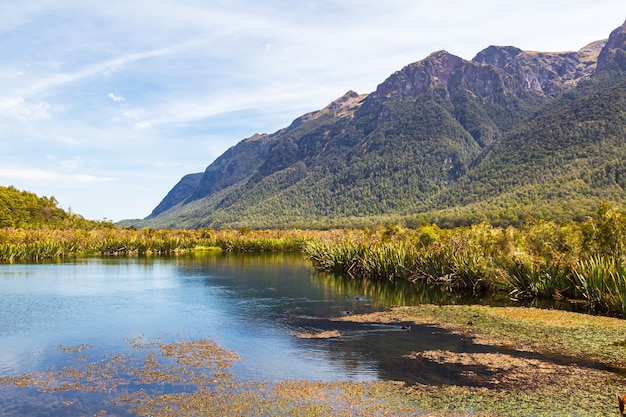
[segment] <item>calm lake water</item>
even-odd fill
[[[0,376],[11,376],[63,366],[68,356],[59,352],[59,345],[74,346],[86,343],[92,346],[92,354],[130,351],[128,339],[142,335],[148,340],[180,338],[188,339],[210,339],[227,349],[235,351],[241,358],[233,367],[236,378],[243,380],[268,381],[299,379],[326,381],[341,380],[363,381],[385,379],[421,382],[434,376],[412,374],[405,369],[402,356],[408,352],[430,349],[471,350],[472,346],[457,336],[431,328],[403,330],[402,323],[390,326],[340,323],[328,319],[347,314],[381,310],[394,305],[412,304],[431,299],[431,294],[405,284],[369,283],[316,273],[308,261],[299,254],[238,255],[234,254],[202,254],[174,257],[138,258],[100,258],[76,259],[54,263],[0,265]],[[0,415],[59,415],[53,406],[42,407],[37,401],[37,393],[30,390],[0,388]],[[299,339],[292,333],[302,331],[339,330],[343,337],[332,339]]]

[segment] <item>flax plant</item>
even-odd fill
[[[576,288],[593,309],[616,312],[622,314],[626,313],[626,264],[617,258],[605,258],[600,256],[596,256],[586,260],[580,261],[575,272],[576,284]]]

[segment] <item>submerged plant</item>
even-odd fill
[[[332,382],[286,381],[275,383],[236,380],[229,370],[233,361],[238,359],[235,353],[224,349],[210,340],[184,340],[169,342],[147,342],[141,337],[131,340],[133,352],[124,354],[112,354],[90,360],[86,353],[92,346],[61,347],[62,352],[75,355],[73,365],[62,369],[10,377],[0,377],[0,385],[21,388],[37,388],[40,392],[60,395],[72,392],[106,394],[111,406],[142,416],[166,417],[221,416],[349,416],[360,415],[418,416],[423,414],[414,401],[407,397],[403,385],[391,382]],[[64,412],[71,407],[79,415],[85,415],[87,411],[82,407],[81,402],[74,399],[58,403]],[[107,415],[107,410],[102,408],[95,415]]]

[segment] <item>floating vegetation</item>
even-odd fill
[[[431,349],[408,352],[400,358],[406,371],[416,376],[416,381],[409,384],[391,381],[357,382],[282,381],[273,383],[260,381],[240,381],[231,371],[231,366],[238,356],[209,340],[146,341],[142,336],[129,340],[130,348],[127,353],[93,356],[91,345],[60,346],[59,351],[71,357],[70,365],[62,369],[0,378],[0,386],[36,389],[44,395],[71,393],[57,401],[58,406],[76,411],[76,415],[115,415],[123,410],[139,416],[172,417],[220,415],[247,416],[520,416],[606,416],[616,413],[615,394],[623,392],[624,358],[626,354],[626,334],[620,319],[553,310],[507,307],[422,305],[369,314],[343,316],[335,320],[392,324],[411,323],[416,332],[421,326],[458,335],[475,346],[472,352]],[[107,402],[96,404],[93,409],[80,408],[83,398],[75,392],[84,395],[103,395]],[[419,377],[430,373],[444,377],[426,383]],[[331,331],[312,332],[318,337]]]
[[[402,384],[390,382],[373,382],[367,383],[335,382],[327,383],[303,381],[286,381],[273,384],[266,382],[236,380],[229,369],[238,358],[235,353],[222,348],[210,340],[180,340],[167,343],[160,341],[145,341],[141,336],[129,341],[132,347],[129,354],[109,354],[102,358],[94,358],[86,355],[89,345],[63,346],[60,351],[72,356],[72,365],[61,369],[0,378],[0,386],[19,388],[35,388],[42,394],[74,392],[88,394],[105,394],[111,409],[123,409],[140,416],[168,417],[199,416],[350,416],[361,415],[412,416],[423,415],[415,406],[415,402],[407,398]],[[63,407],[78,407],[81,401],[63,400]],[[103,407],[96,414],[107,415],[107,408]]]
[[[302,339],[326,339],[337,338],[341,337],[341,333],[336,330],[329,330],[325,331],[312,331],[292,332],[291,335]]]
[[[479,348],[473,352],[457,352],[445,350],[431,350],[417,351],[406,354],[404,366],[418,376],[432,371],[435,377],[444,375],[454,379],[455,383],[415,383],[407,388],[422,408],[447,416],[456,414],[477,416],[601,416],[614,415],[617,410],[616,394],[621,394],[625,389],[624,383],[626,347],[623,320],[563,311],[513,307],[461,306],[420,305],[420,306],[395,308],[391,311],[340,317],[335,320],[390,324],[410,321],[414,327],[423,326],[458,334]]]

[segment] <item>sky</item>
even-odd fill
[[[58,199],[60,207],[93,220],[117,220],[147,217],[184,174],[200,172],[230,147],[256,133],[273,133],[306,112],[320,109],[350,90],[368,94],[393,73],[442,49],[468,60],[489,45],[512,45],[522,49],[551,52],[578,50],[590,42],[605,38],[626,20],[626,0],[537,0],[513,1],[491,0],[127,0],[0,0],[0,184]]]

